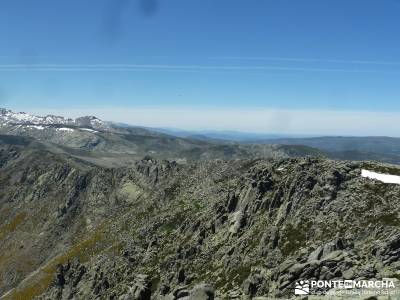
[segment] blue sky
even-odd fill
[[[250,111],[283,111],[300,119],[304,116],[342,113],[367,114],[371,117],[400,112],[400,1],[396,0],[246,0],[73,0],[63,1],[41,0],[2,0],[0,12],[0,106],[37,113],[48,112],[71,114],[98,113],[104,118],[141,125],[195,128],[204,128],[293,132],[293,128],[285,127],[272,128],[262,115],[252,119]],[[358,131],[359,123],[355,122],[344,127],[337,118],[326,129],[314,133],[369,134],[368,130]],[[372,120],[371,130],[378,126],[377,134],[385,134],[393,124],[384,124],[376,119]],[[217,116],[211,124],[207,114],[220,113],[220,119],[231,118],[218,123]],[[234,120],[244,109],[249,117],[239,123]],[[188,115],[203,114],[194,124]],[[162,115],[163,110],[171,115],[164,122],[157,113]],[[322,117],[313,128],[325,128]],[[304,131],[313,129],[312,124],[306,124]]]

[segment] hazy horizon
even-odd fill
[[[14,112],[23,112],[39,116],[52,115],[57,115],[67,118],[75,118],[83,116],[93,115],[105,121],[141,127],[198,132],[205,131],[223,132],[228,131],[247,134],[311,137],[330,136],[377,136],[400,137],[396,132],[400,122],[400,114],[394,113],[380,113],[337,111],[306,111],[258,110],[244,109],[240,110],[208,109],[169,109],[149,107],[145,108],[101,108],[97,107],[76,109],[30,108],[25,109],[14,107],[3,107]],[[374,127],[378,124],[385,125],[398,124],[385,134],[381,134],[380,128]],[[315,130],[315,123],[325,124],[325,126]],[[209,126],[202,126],[205,122]],[[260,123],[265,127],[259,127]],[[357,126],[352,127],[353,123]]]

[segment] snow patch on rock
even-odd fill
[[[92,129],[86,128],[81,128],[81,130],[95,133],[95,132],[99,132],[97,131]]]
[[[46,128],[44,126],[36,125],[27,125],[26,128],[35,129],[42,130]]]
[[[371,171],[363,169],[361,173],[361,176],[365,178],[374,179],[385,183],[396,184],[400,184],[400,176],[393,175],[387,174],[378,173]]]
[[[60,131],[72,132],[75,130],[71,128],[66,128],[62,127],[64,128],[58,128],[55,130]]]

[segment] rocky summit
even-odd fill
[[[400,185],[387,184],[360,176],[363,169],[394,174],[400,174],[399,167],[379,163],[339,161],[308,157],[303,158],[283,157],[258,159],[212,160],[190,161],[184,164],[147,156],[123,167],[104,167],[72,156],[25,144],[17,140],[0,146],[0,299],[240,299],[293,298],[296,281],[305,280],[380,280],[388,278],[397,283],[400,273]]]

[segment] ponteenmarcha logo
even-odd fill
[[[300,280],[302,281],[296,282],[295,287],[295,292],[294,290],[295,295],[308,295],[310,290],[310,286],[309,281],[304,281]]]
[[[363,292],[367,292],[367,290],[374,290],[376,294],[380,294],[380,291],[386,291],[385,294],[389,294],[389,290],[395,291],[396,287],[393,280],[387,279],[381,280],[333,280],[329,281],[319,280],[302,280],[295,282],[294,295],[310,295],[314,294],[325,295],[331,292],[338,293],[341,291],[346,291],[352,290],[356,293],[362,294]]]

